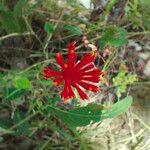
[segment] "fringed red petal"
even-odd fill
[[[92,76],[84,76],[83,75],[82,80],[90,81],[91,82],[98,83],[100,80],[99,76],[94,75]]]
[[[77,91],[81,99],[84,100],[88,99],[88,96],[80,89],[82,88],[78,88],[80,87],[76,84],[74,82],[72,85]]]
[[[74,98],[74,94],[72,90],[71,85],[69,85],[69,84],[65,82],[64,88],[61,94],[61,98],[65,101],[68,99],[73,99]]]
[[[82,81],[80,81],[77,83],[85,89],[88,90],[95,92],[98,92],[99,90],[100,89],[96,86],[92,84],[87,83]]]
[[[48,68],[45,68],[43,71],[43,77],[47,79],[52,77],[61,76],[62,74],[62,73],[54,71]]]
[[[74,53],[75,51],[76,46],[75,48],[76,41],[73,42],[68,45],[68,53]]]
[[[65,82],[64,84],[64,89],[62,90],[61,97],[64,101],[67,99],[67,87]]]
[[[74,94],[73,91],[70,84],[69,86],[68,84],[68,98],[73,99],[74,98]]]
[[[82,69],[83,66],[94,61],[95,57],[95,55],[91,54],[86,54],[81,60],[81,61],[76,64],[75,69]]]
[[[64,61],[63,56],[59,53],[57,53],[56,56],[57,65],[58,63],[61,67],[62,69],[64,66]]]
[[[63,78],[57,78],[53,80],[55,86],[59,86],[63,80]]]
[[[76,54],[75,53],[72,53],[68,54],[68,63],[67,61],[68,69],[69,69],[73,67],[74,67],[74,66],[76,59]]]
[[[59,72],[46,68],[43,70],[43,77],[47,79],[50,78],[54,77],[54,85],[58,86],[59,85],[63,82],[64,83],[64,87],[61,93],[61,97],[65,103],[67,99],[73,99],[74,97],[75,96],[73,91],[72,88],[75,88],[77,91],[81,99],[86,100],[84,99],[88,99],[88,97],[82,89],[83,87],[85,90],[89,90],[95,92],[96,92],[100,89],[96,86],[92,84],[97,83],[98,83],[100,79],[100,75],[102,75],[102,72],[98,69],[95,66],[93,62],[94,62],[96,56],[96,52],[95,52],[91,54],[87,54],[82,58],[80,62],[76,63],[76,59],[75,46],[76,42],[72,42],[68,47],[68,59],[66,63],[65,64],[63,56],[59,53],[56,56],[56,61],[59,66],[60,64],[61,70],[60,72]]]
[[[89,64],[85,66],[85,67],[81,69],[81,71],[85,71],[84,72],[95,68],[94,64],[92,63]]]
[[[95,69],[90,71],[84,72],[84,74],[82,75],[87,76],[93,76],[94,75],[99,76],[103,73],[98,69]]]

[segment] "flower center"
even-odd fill
[[[74,68],[69,68],[71,69],[66,69],[63,73],[64,80],[74,81],[78,79],[79,75],[79,73],[76,69],[75,71]]]

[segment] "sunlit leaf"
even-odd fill
[[[132,103],[132,97],[130,96],[127,97],[119,101],[113,105],[111,109],[106,112],[107,115],[106,116],[107,116],[108,114],[109,118],[113,118],[127,111],[131,105]],[[103,115],[105,116],[105,113]],[[105,119],[105,117],[103,118]]]
[[[19,89],[32,89],[32,85],[28,78],[24,76],[19,76],[17,77],[13,80],[13,82],[14,86]]]

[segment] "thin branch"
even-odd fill
[[[17,36],[23,36],[32,35],[34,34],[30,32],[27,32],[23,33],[14,33],[10,34],[0,37],[0,41],[4,40],[5,39]]]
[[[24,22],[25,20],[26,25],[30,31],[39,42],[43,48],[43,44],[37,35],[33,30],[26,17],[24,16],[23,15]]]

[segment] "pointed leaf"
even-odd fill
[[[129,96],[118,102],[113,105],[109,110],[105,110],[105,109],[106,108],[101,105],[94,104],[90,104],[85,107],[82,107],[76,108],[72,110],[68,111],[60,110],[60,109],[49,106],[48,106],[47,110],[54,114],[70,127],[84,126],[90,124],[92,121],[92,123],[104,120],[104,119],[111,118],[115,117],[127,111],[130,106],[131,106],[132,102],[132,97]]]
[[[99,42],[99,47],[100,45],[101,49],[103,49],[107,47],[115,47],[117,48],[122,46],[126,44],[127,44],[127,31],[125,29],[116,27],[111,27],[107,29],[102,35],[102,37]]]
[[[113,118],[127,111],[130,107],[132,103],[132,97],[130,96],[127,97],[119,101],[112,106],[112,108],[105,113],[104,112],[102,118],[105,119],[105,115],[109,117],[107,118]]]
[[[44,26],[44,30],[48,33],[52,33],[54,31],[54,27],[51,23],[47,22],[46,22]]]
[[[79,27],[71,25],[68,25],[63,28],[69,31],[74,34],[79,36],[83,34],[81,29]]]
[[[32,85],[30,81],[29,81],[27,77],[23,76],[19,76],[17,77],[13,80],[13,82],[14,86],[19,89],[32,89]]]

